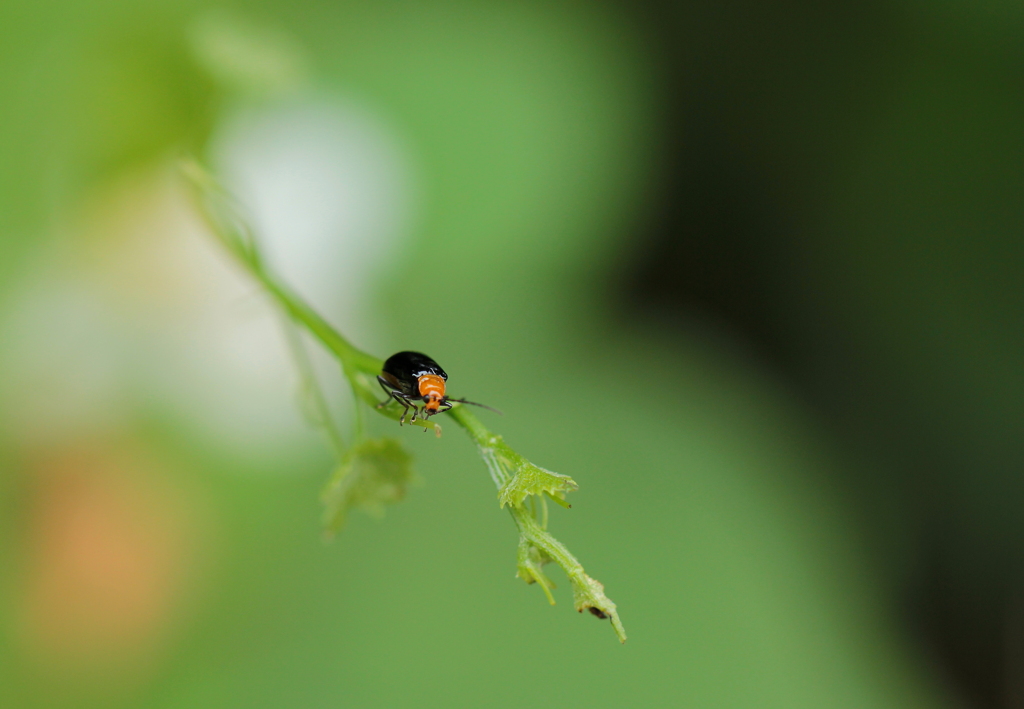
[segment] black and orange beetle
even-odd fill
[[[485,405],[460,399],[449,398],[446,394],[446,386],[447,374],[433,359],[421,353],[409,351],[404,351],[393,355],[385,361],[381,374],[377,377],[380,384],[389,397],[377,406],[382,409],[393,398],[406,408],[399,422],[403,425],[411,407],[413,412],[410,422],[415,422],[418,416],[427,419],[433,415],[451,409],[453,403],[473,404],[499,413],[494,409]],[[422,408],[418,407],[418,402],[424,402]]]

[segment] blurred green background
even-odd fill
[[[504,0],[402,3],[12,2],[0,2],[0,636],[0,706],[7,707],[833,707],[1024,707],[1024,278],[1024,5],[1008,2],[515,2]],[[295,375],[275,311],[202,231],[175,165],[199,154],[247,207],[280,274],[361,347],[382,357],[404,348],[426,351],[447,369],[451,393],[504,409],[486,421],[534,463],[573,476],[582,487],[550,525],[617,602],[631,640],[620,647],[606,622],[575,614],[564,582],[550,608],[539,590],[514,579],[516,534],[471,443],[450,422],[441,440],[372,416],[373,433],[398,435],[414,453],[422,484],[380,521],[357,513],[332,545],[320,541],[318,493],[332,466],[327,447],[301,416]],[[351,420],[345,387],[325,355],[315,359],[341,420]]]

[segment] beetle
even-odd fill
[[[452,399],[446,395],[447,374],[432,358],[419,352],[403,351],[393,355],[385,361],[381,374],[376,378],[389,398],[378,404],[377,408],[383,408],[393,399],[399,402],[405,409],[400,420],[402,426],[411,407],[413,413],[409,423],[415,422],[419,416],[426,419],[438,413],[452,409],[452,403],[472,404],[500,413],[495,409],[481,404],[460,399]],[[418,402],[423,402],[422,408],[418,407]]]

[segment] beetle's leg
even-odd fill
[[[404,402],[408,404],[412,411],[412,416],[408,423],[413,424],[420,416],[421,412],[417,405],[414,401],[408,399],[404,399]]]
[[[377,404],[376,408],[380,409],[386,406],[393,399],[394,390],[388,386],[383,378],[378,375],[377,378],[378,382],[387,395],[387,397],[384,401]]]
[[[410,402],[399,392],[395,391],[391,391],[390,396],[395,399],[398,403],[404,407],[403,413],[400,419],[400,425],[404,425],[405,419],[409,412],[410,405],[415,413],[416,409],[416,407]],[[415,414],[414,415],[413,420],[415,420]]]
[[[397,402],[404,407],[403,413],[399,420],[400,425],[404,425],[406,418],[409,414],[410,407],[413,413],[409,423],[413,423],[416,421],[420,411],[416,404],[408,399],[404,394],[390,386],[381,376],[377,376],[377,381],[389,397],[383,401],[377,404],[376,408],[381,409],[388,405],[393,398]]]

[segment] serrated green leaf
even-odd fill
[[[577,490],[578,486],[572,478],[539,467],[527,461],[523,460],[515,470],[511,479],[502,486],[499,492],[499,501],[501,508],[507,504],[514,507],[520,507],[526,498],[531,495],[541,496],[546,494],[557,500],[563,500],[566,493]]]

